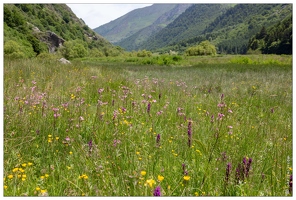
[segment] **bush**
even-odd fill
[[[8,40],[4,45],[4,54],[5,56],[9,56],[11,58],[30,58],[35,56],[36,55],[33,50],[32,46],[29,45],[31,44],[25,45],[21,42],[23,41],[21,39],[20,42],[17,42],[13,40]]]
[[[185,51],[186,55],[191,56],[209,55],[216,55],[216,50],[215,46],[211,44],[208,40],[202,42],[198,45],[193,47],[190,47]]]

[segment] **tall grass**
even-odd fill
[[[20,61],[4,60],[4,196],[151,196],[155,195],[170,196],[291,196],[289,181],[292,174],[292,71],[291,64],[265,63],[259,64],[239,63],[193,63],[188,67],[145,65],[140,66],[122,62],[112,62],[101,64],[97,62],[77,61],[70,65],[64,65],[48,60],[24,60]]]

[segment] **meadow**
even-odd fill
[[[64,65],[55,60],[49,59],[14,60],[4,59],[4,77],[3,84],[4,96],[3,119],[4,123],[3,146],[3,186],[4,196],[203,196],[292,196],[292,170],[292,56],[258,55],[256,56],[236,56],[198,57],[178,59],[171,58],[172,64],[145,62],[149,58],[125,59],[113,58],[77,60],[68,65]]]

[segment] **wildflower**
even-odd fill
[[[199,193],[197,192],[193,193],[196,195],[194,196],[199,196]]]
[[[71,168],[71,166],[67,166],[67,169],[70,170]]]
[[[157,147],[159,145],[160,141],[160,134],[157,134],[156,141]]]
[[[141,154],[139,153],[141,152],[136,152],[137,155]]]
[[[44,175],[46,179],[47,178],[50,176],[47,174]]]
[[[15,168],[11,171],[13,172],[17,172],[19,169],[20,168]]]
[[[160,181],[160,182],[164,180],[164,176],[158,175],[158,181]]]
[[[186,175],[182,178],[186,181],[189,181],[190,180],[190,176]]]
[[[221,120],[222,120],[222,119],[225,115],[222,113],[218,113],[218,118],[216,119]]]
[[[81,174],[83,175],[79,176],[79,179],[88,179],[88,176],[85,174]]]
[[[42,194],[48,192],[44,189],[40,191]]]
[[[116,138],[113,142],[113,146],[116,147],[117,145],[118,144],[122,142],[120,140],[116,140]]]
[[[146,171],[141,171],[141,175],[144,176],[146,175]]]
[[[151,105],[152,104],[148,103],[147,108],[147,113],[149,114],[150,113]]]
[[[155,196],[161,196],[161,190],[160,186],[157,186],[154,191],[153,194]]]
[[[229,179],[230,175],[231,165],[231,163],[228,163],[226,169],[225,182],[227,183]]]
[[[293,180],[292,175],[291,173],[289,180],[289,193],[292,194],[292,188],[293,190],[292,183],[292,178]]]
[[[39,191],[42,189],[40,187],[35,187],[37,188],[34,190]]]
[[[45,176],[42,176],[39,178],[44,179],[45,179]]]
[[[185,175],[186,167],[185,169],[186,166],[184,162],[182,165],[183,172]]]
[[[89,149],[89,153],[91,153],[92,149],[92,141],[91,139],[88,143]]]
[[[7,189],[9,187],[5,185],[4,184],[4,189]]]
[[[71,151],[68,153],[71,155],[74,153]]]
[[[153,184],[155,184],[155,181],[153,179],[150,179],[146,180],[146,186],[148,184],[152,189]]]
[[[59,140],[59,137],[56,137],[56,140]]]
[[[9,180],[10,179],[14,178],[13,177],[12,173],[11,175],[8,175]]]
[[[224,97],[224,94],[221,94],[220,98],[221,100],[222,101]]]
[[[100,88],[99,90],[98,88],[98,93],[101,94],[104,90],[104,88]]]
[[[188,134],[188,146],[190,147],[191,146],[192,134],[192,121],[189,121],[188,124],[188,132],[187,130]]]

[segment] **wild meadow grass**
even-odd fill
[[[69,65],[62,65],[55,61],[45,60],[4,60],[4,111],[3,115],[4,125],[3,145],[4,149],[3,174],[4,196],[200,196],[292,196],[292,64],[274,63],[238,63],[241,59],[231,57],[227,61],[211,63],[211,58],[206,62],[191,62],[190,66],[173,66],[139,65],[122,62],[113,62],[77,61]]]

